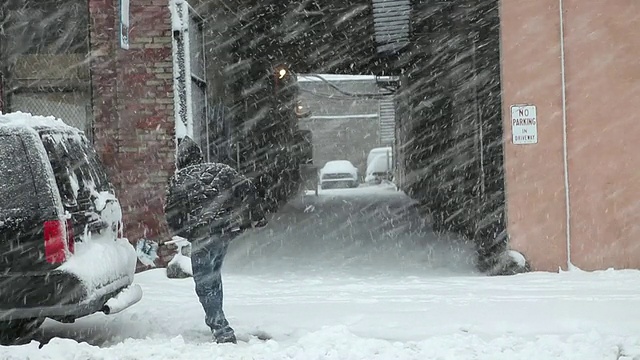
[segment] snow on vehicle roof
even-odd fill
[[[0,114],[0,126],[22,127],[35,129],[40,128],[51,128],[70,131],[80,131],[80,130],[65,123],[60,119],[53,116],[45,116],[33,115],[29,113],[17,112],[12,112],[14,113]]]
[[[334,160],[332,161],[328,161],[321,170],[322,173],[334,173],[338,172],[351,173],[354,171],[355,167],[350,161],[346,160]]]
[[[325,167],[330,166],[346,166],[353,167],[353,165],[350,161],[346,160],[331,160],[333,161],[328,161],[325,165]]]
[[[379,147],[371,149],[370,153],[375,153],[384,152],[392,150],[392,147],[388,146],[390,147]]]

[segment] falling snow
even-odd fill
[[[88,291],[82,302],[104,301],[125,286],[136,284],[110,302],[118,314],[94,313],[67,324],[49,318],[32,334],[0,346],[1,359],[424,359],[616,359],[640,359],[638,243],[640,208],[637,103],[638,8],[627,0],[598,5],[585,2],[470,0],[430,1],[388,0],[357,1],[211,0],[0,0],[0,148],[0,278],[0,339],[17,325],[6,317],[16,310],[1,294],[24,294],[24,306],[35,291],[30,276],[60,272],[74,275]],[[268,214],[268,227],[249,230],[231,243],[222,269],[225,312],[240,341],[234,345],[213,343],[194,289],[189,240],[169,235],[163,211],[167,182],[175,170],[176,144],[187,136],[196,141],[206,161],[225,163],[254,182]],[[106,169],[104,184],[77,176],[73,165],[67,176],[72,200],[52,194],[56,214],[35,214],[44,193],[28,178],[37,164],[15,160],[30,145],[43,160],[49,154],[43,145],[5,141],[17,128],[35,135],[40,127],[73,132],[76,140],[90,142]],[[93,233],[87,224],[63,263],[25,270],[19,256],[43,258],[50,234],[41,233],[43,222],[72,215],[105,227]],[[59,158],[42,170],[49,191],[60,187]],[[514,119],[508,108],[515,105],[534,110],[532,117]],[[329,189],[321,183],[345,177],[353,189]],[[74,291],[56,283],[56,290],[72,299]],[[178,268],[183,278],[170,278],[167,268]],[[121,33],[121,19],[127,18],[131,27]],[[88,190],[89,203],[81,203],[83,190]],[[576,262],[600,271],[582,271]],[[61,134],[42,134],[56,141]],[[25,229],[27,219],[38,226]],[[119,46],[124,35],[130,46]]]

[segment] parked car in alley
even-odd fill
[[[22,113],[0,114],[0,339],[4,343],[14,341],[31,333],[47,318],[68,322],[99,311],[109,314],[118,312],[139,301],[142,295],[140,287],[133,284],[136,261],[135,249],[122,236],[122,218],[121,207],[98,156],[83,132],[52,117],[40,117]]]
[[[334,160],[332,161],[328,161],[319,172],[319,186],[322,189],[337,188],[354,188],[359,185],[358,170],[349,160]]]

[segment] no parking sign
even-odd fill
[[[511,105],[512,138],[513,144],[535,144],[538,142],[536,105]]]

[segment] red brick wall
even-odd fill
[[[168,240],[164,222],[163,205],[167,180],[174,167],[174,132],[171,31],[170,14],[167,0],[131,0],[130,11],[130,50],[122,50],[119,44],[119,0],[89,0],[91,23],[91,62],[95,141],[96,147],[109,170],[123,207],[125,234],[132,243],[143,237],[158,241]]]

